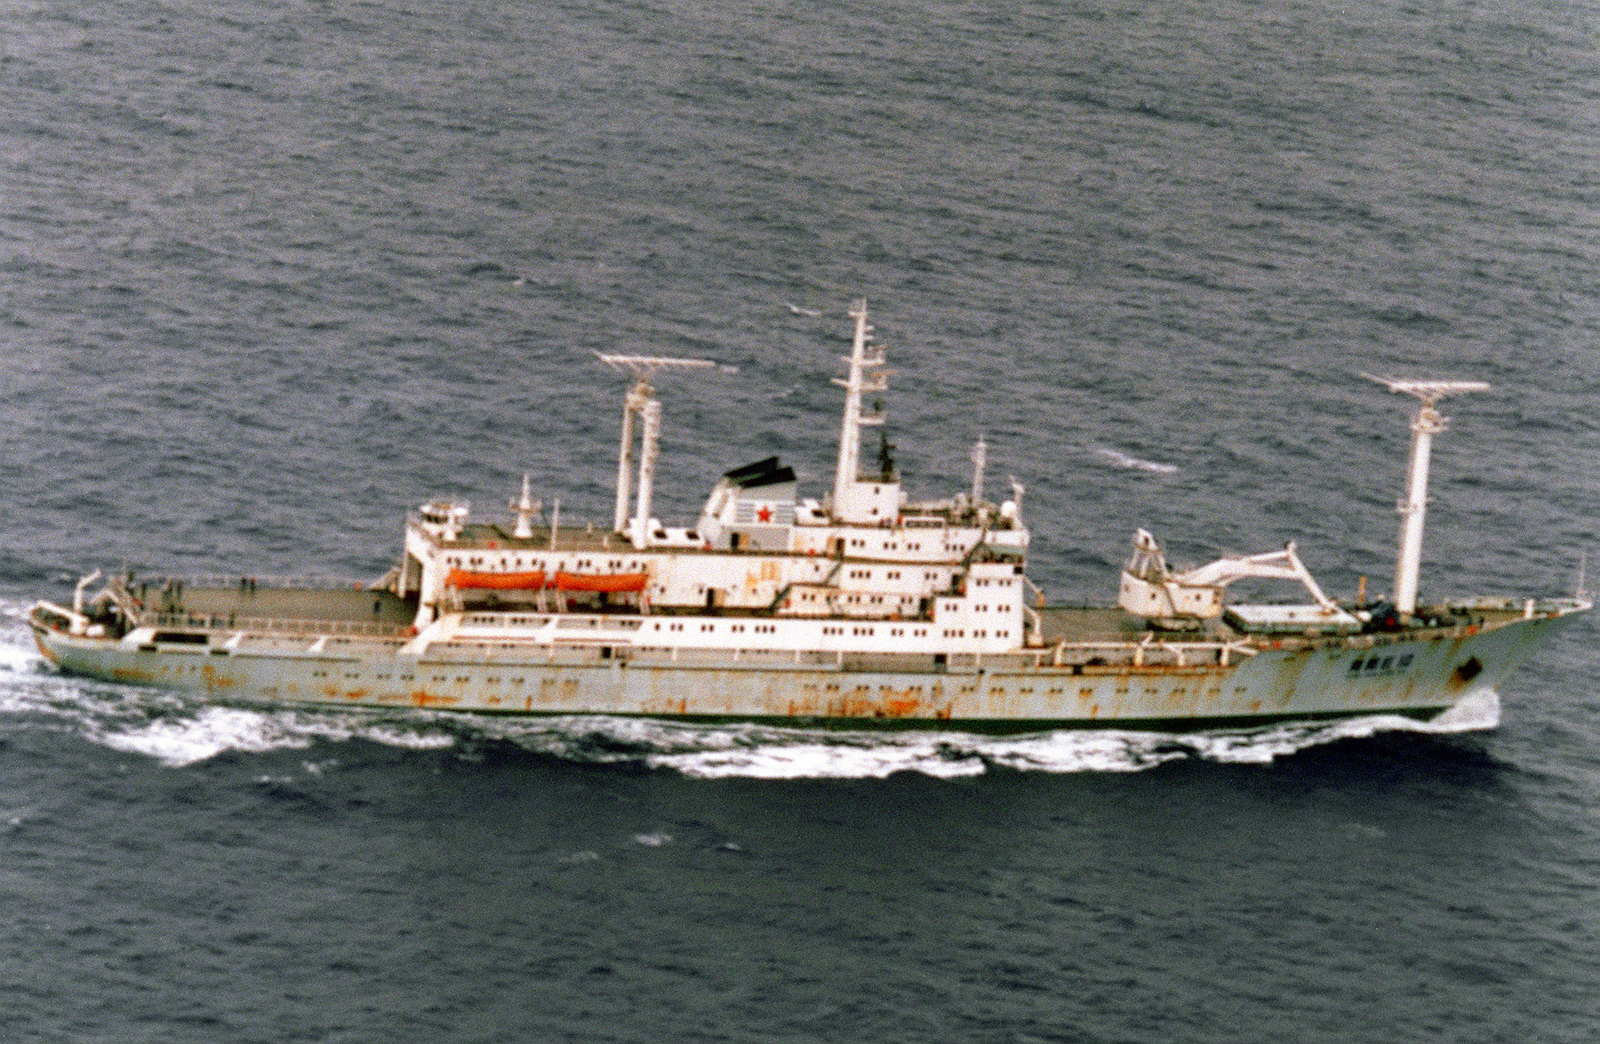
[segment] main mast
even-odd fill
[[[1412,434],[1405,499],[1397,507],[1401,520],[1393,599],[1397,611],[1403,618],[1415,612],[1426,504],[1432,437],[1446,432],[1449,419],[1438,412],[1434,403],[1449,395],[1489,390],[1490,384],[1477,381],[1408,381],[1364,375],[1370,379],[1387,386],[1391,392],[1411,394],[1422,402],[1411,424]]]
[[[844,359],[849,365],[848,377],[832,379],[847,391],[841,430],[837,468],[831,507],[834,517],[842,521],[877,522],[881,506],[879,492],[866,493],[861,489],[860,472],[861,433],[863,426],[882,425],[882,414],[862,415],[862,394],[886,391],[888,375],[880,369],[886,362],[885,348],[872,344],[866,299],[860,299],[852,306],[850,314],[856,321],[851,356]]]

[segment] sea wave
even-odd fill
[[[43,668],[43,661],[34,645],[26,622],[27,604],[11,599],[0,599],[0,711],[4,711],[9,695],[9,680],[38,674]]]
[[[942,778],[972,777],[998,768],[1030,773],[1137,772],[1181,760],[1261,765],[1331,742],[1399,731],[1441,733],[1493,727],[1498,721],[1498,702],[1487,700],[1452,722],[1420,723],[1398,716],[1376,716],[1322,724],[1281,725],[1257,730],[1175,734],[1113,730],[1060,730],[1017,737],[992,737],[953,732],[859,732],[746,725],[696,726],[641,719],[580,716],[510,721],[419,712],[413,716],[376,718],[356,712],[315,712],[206,706],[185,715],[144,723],[86,730],[87,738],[118,750],[147,755],[173,767],[184,767],[227,752],[260,753],[358,739],[402,748],[479,750],[485,742],[505,742],[526,751],[579,763],[636,765],[704,779],[739,777],[767,779],[882,778],[907,771]]]
[[[1179,469],[1176,465],[1142,459],[1115,449],[1101,447],[1095,453],[1116,467],[1127,469],[1140,470],[1158,474],[1175,474]]]
[[[203,705],[109,706],[83,701],[74,716],[85,739],[116,750],[148,756],[176,769],[232,752],[258,754],[357,740],[416,750],[454,749],[468,755],[491,743],[507,743],[525,751],[577,763],[639,766],[704,779],[739,777],[766,779],[881,778],[906,771],[942,778],[973,777],[997,769],[1043,773],[1138,772],[1181,760],[1263,765],[1326,743],[1399,731],[1438,733],[1494,727],[1498,720],[1497,700],[1449,722],[1420,723],[1396,716],[1377,716],[1323,724],[1281,725],[1257,730],[1176,734],[1114,730],[1059,730],[1015,737],[993,737],[954,732],[866,732],[742,725],[696,726],[653,720],[586,716],[507,720],[424,712],[382,717],[356,712],[273,710]]]
[[[260,710],[223,706],[200,706],[186,716],[170,717],[140,725],[86,730],[85,737],[113,749],[150,756],[172,767],[182,767],[211,759],[226,752],[256,754],[309,748],[316,741],[343,742],[360,739],[411,749],[429,749],[455,746],[456,738],[444,732],[430,730],[424,723],[412,726],[335,713]]]

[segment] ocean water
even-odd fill
[[[520,723],[236,710],[50,673],[22,623],[32,598],[64,599],[90,569],[374,577],[392,562],[404,512],[442,494],[498,515],[524,474],[570,518],[608,520],[622,385],[593,350],[709,357],[716,371],[665,377],[658,513],[687,519],[722,470],[778,452],[817,496],[830,485],[848,301],[868,296],[893,367],[886,434],[914,493],[941,496],[968,484],[970,444],[987,439],[991,488],[1021,482],[1035,577],[1053,601],[1107,601],[1134,527],[1151,528],[1179,561],[1276,549],[1290,539],[1330,593],[1389,584],[1410,405],[1360,375],[1465,377],[1495,388],[1448,402],[1452,430],[1436,443],[1422,589],[1430,593],[1570,594],[1600,518],[1600,8],[1591,3],[1021,2],[531,3],[524,0],[20,0],[0,10],[0,1039],[55,1042],[508,1041],[1590,1041],[1600,1036],[1600,663],[1592,620],[1569,629],[1488,704],[1436,728],[1380,719],[1241,734],[858,735],[579,719]]]

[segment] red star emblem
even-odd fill
[[[772,512],[769,506],[763,505],[758,509],[757,514],[758,520],[763,523],[771,522]]]

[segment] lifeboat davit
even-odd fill
[[[615,593],[642,592],[646,586],[649,575],[645,572],[605,574],[581,574],[558,571],[555,576],[555,585],[559,590]]]
[[[540,590],[546,586],[546,575],[543,571],[521,572],[482,572],[452,569],[449,574],[449,584],[459,589],[502,590]]]

